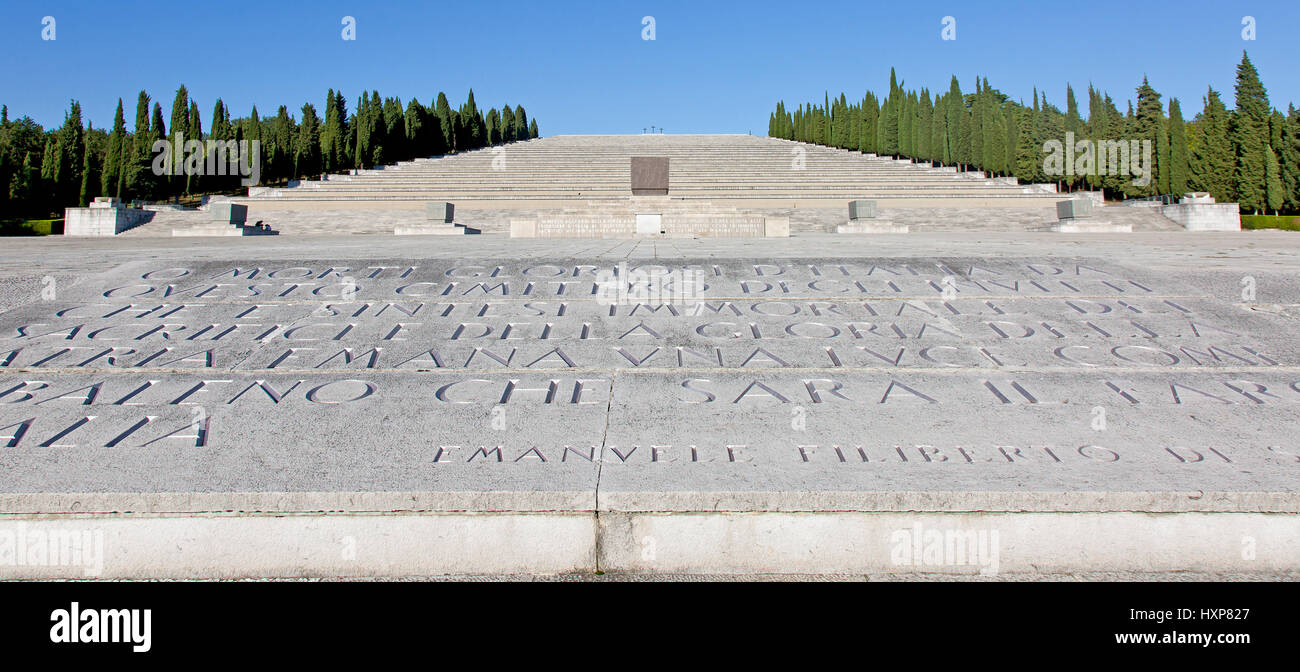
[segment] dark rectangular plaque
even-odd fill
[[[643,196],[660,195],[667,195],[669,191],[669,157],[632,157],[631,162],[631,185],[633,195]]]

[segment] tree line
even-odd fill
[[[262,118],[254,106],[248,117],[234,117],[221,99],[217,99],[206,132],[199,107],[182,84],[172,100],[170,118],[165,118],[162,105],[142,90],[137,97],[133,130],[128,130],[123,101],[119,99],[111,129],[98,129],[83,125],[81,104],[72,100],[62,127],[46,130],[27,116],[11,121],[7,106],[0,107],[0,219],[60,215],[65,207],[87,204],[97,196],[111,196],[129,200],[166,200],[181,196],[238,190],[240,176],[188,174],[174,169],[160,176],[155,169],[155,141],[174,141],[178,133],[186,140],[259,141],[262,181],[272,183],[487,147],[540,137],[536,119],[530,120],[522,105],[479,110],[472,90],[460,108],[452,108],[443,92],[428,107],[415,99],[404,105],[398,97],[381,98],[377,91],[360,94],[351,110],[344,93],[328,90],[322,115],[312,103],[305,103],[296,116],[282,105],[273,117]]]
[[[963,93],[955,76],[945,94],[904,89],[892,68],[888,97],[881,99],[869,91],[860,101],[850,103],[844,94],[789,111],[781,101],[770,118],[768,136],[887,156],[917,160],[1036,183],[1055,182],[1064,190],[1102,190],[1111,198],[1137,198],[1199,191],[1208,192],[1219,202],[1239,202],[1243,210],[1300,213],[1300,113],[1292,103],[1285,114],[1270,105],[1267,92],[1246,53],[1237,69],[1235,109],[1228,111],[1219,93],[1211,87],[1203,99],[1203,110],[1191,121],[1185,121],[1179,100],[1170,98],[1167,114],[1161,96],[1145,78],[1126,114],[1120,112],[1111,96],[1088,86],[1088,119],[1083,118],[1072,87],[1067,87],[1065,112],[1048,102],[1046,94],[1034,89],[1032,103],[1017,102],[991,86],[987,78],[977,78],[974,93]],[[1129,174],[1062,174],[1045,164],[1049,142],[1065,143],[1068,136],[1098,144],[1104,141],[1149,141],[1152,152],[1150,183],[1138,184]]]

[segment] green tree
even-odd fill
[[[302,120],[298,128],[298,134],[294,144],[294,178],[300,178],[318,174],[320,170],[320,121],[314,106],[307,102],[302,109]]]
[[[1163,121],[1163,107],[1160,94],[1151,87],[1145,76],[1142,85],[1137,88],[1138,101],[1135,123],[1136,139],[1143,143],[1147,143],[1155,151],[1156,165],[1151,167],[1153,171],[1151,184],[1147,187],[1136,188],[1139,195],[1154,195],[1158,193],[1168,193],[1169,177],[1166,168],[1159,164],[1167,161],[1169,149],[1167,137]]]
[[[118,198],[122,198],[126,177],[126,165],[131,162],[130,147],[127,136],[123,105],[123,101],[119,98],[114,120],[112,131],[109,137],[101,184],[100,193]]]
[[[81,182],[79,189],[78,203],[80,207],[85,207],[97,197],[101,196],[101,165],[95,149],[92,145],[91,134],[84,134],[84,144],[82,153],[83,161],[81,173]]]
[[[444,92],[439,92],[436,103],[436,115],[439,120],[441,129],[443,134],[442,148],[444,153],[451,152],[456,150],[454,127],[452,118],[453,110],[451,110],[447,97]]]
[[[1189,183],[1189,151],[1185,123],[1182,116],[1180,102],[1175,98],[1171,98],[1169,105],[1169,117],[1168,126],[1169,130],[1168,185],[1168,194],[1181,195],[1187,192]]]
[[[1209,192],[1218,202],[1230,202],[1234,197],[1234,174],[1235,158],[1229,136],[1229,115],[1218,93],[1211,88],[1204,99],[1204,109],[1194,122],[1197,142],[1193,147],[1189,137],[1189,148],[1191,155],[1191,183],[1197,191]]]
[[[526,139],[526,131],[524,137],[520,137],[518,125],[517,125],[514,111],[508,104],[503,107],[501,114],[500,124],[501,142],[506,143],[510,143],[522,139]]]
[[[1243,210],[1258,212],[1266,205],[1267,163],[1270,107],[1266,91],[1255,68],[1244,52],[1243,59],[1238,67],[1236,87],[1236,108],[1230,118],[1230,133],[1235,161],[1234,175],[1236,196]]]
[[[1022,108],[1018,119],[1019,137],[1017,142],[1015,176],[1025,182],[1033,182],[1041,168],[1039,164],[1039,146],[1034,135],[1034,118],[1033,111],[1029,108]]]
[[[1283,123],[1282,140],[1278,152],[1278,156],[1281,163],[1281,177],[1286,196],[1286,208],[1293,213],[1300,213],[1300,111],[1292,105]]]

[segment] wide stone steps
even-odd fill
[[[671,191],[675,196],[691,198],[848,200],[862,198],[1052,198],[1027,187],[973,173],[959,174],[953,169],[774,139],[750,136],[688,135],[645,135],[641,136],[559,136],[441,157],[431,157],[305,182],[283,190],[258,190],[255,200],[361,201],[422,200],[500,201],[514,199],[536,201],[626,197],[630,181],[630,158],[637,156],[669,157]]]

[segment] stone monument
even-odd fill
[[[877,220],[878,210],[876,201],[868,200],[854,200],[849,203],[849,221],[845,224],[839,225],[836,229],[836,233],[857,234],[904,234],[910,231],[909,225]]]

